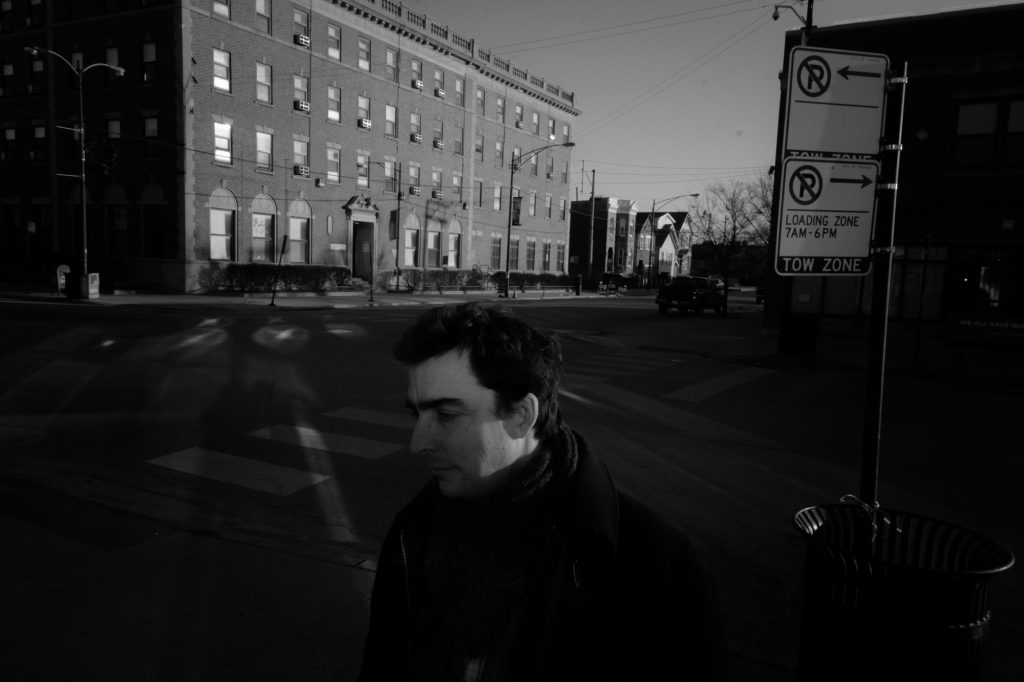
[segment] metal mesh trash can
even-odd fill
[[[911,513],[879,508],[873,516],[867,508],[852,503],[808,507],[795,514],[794,524],[807,541],[802,597],[799,680],[857,680],[870,679],[985,680],[983,649],[991,616],[988,605],[989,579],[1012,566],[1015,557],[1008,549],[966,528]]]

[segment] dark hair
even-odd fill
[[[476,302],[464,302],[430,309],[405,331],[394,349],[394,357],[403,365],[415,365],[453,350],[468,353],[471,370],[482,385],[498,394],[496,409],[499,415],[507,415],[514,405],[529,393],[536,395],[539,405],[535,431],[538,439],[543,440],[554,434],[562,423],[558,403],[558,391],[563,369],[560,343],[554,334],[539,332],[499,305]]]

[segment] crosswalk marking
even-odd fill
[[[190,474],[212,479],[226,483],[282,496],[290,495],[302,489],[329,479],[323,475],[240,457],[199,447],[193,447],[149,460],[151,464]]]
[[[352,455],[367,459],[375,460],[404,449],[405,445],[355,437],[333,432],[325,432],[309,427],[280,424],[250,432],[249,435],[279,442],[342,454]]]
[[[376,425],[406,429],[412,429],[414,420],[410,415],[398,414],[394,412],[389,412],[373,410],[356,407],[345,407],[323,414],[330,417],[362,422]]]
[[[775,373],[775,370],[759,368],[744,368],[701,382],[693,384],[663,395],[664,398],[689,402],[697,402],[721,392],[750,381]]]

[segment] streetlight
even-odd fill
[[[653,257],[656,239],[656,223],[655,212],[657,207],[674,201],[683,198],[695,198],[699,196],[699,193],[680,195],[659,201],[652,198],[652,204],[650,216],[648,220],[651,227],[651,239],[649,247],[648,262],[647,268],[648,272],[647,290],[651,290],[651,283],[654,276],[653,263]]]
[[[506,276],[505,298],[509,298],[509,290],[511,286],[510,269],[511,238],[514,198],[513,194],[514,178],[515,173],[521,164],[545,150],[559,146],[570,148],[575,146],[575,142],[563,142],[565,143],[550,144],[530,151],[522,155],[517,160],[513,154],[510,166],[509,201],[507,236],[505,278]]]
[[[100,62],[94,63],[87,66],[75,65],[62,55],[54,51],[36,46],[29,46],[24,48],[25,52],[33,56],[38,56],[42,51],[58,59],[68,67],[76,76],[78,83],[78,93],[79,123],[77,131],[80,137],[80,179],[82,234],[82,269],[79,294],[81,298],[89,298],[87,228],[86,189],[86,151],[84,117],[83,75],[92,68],[103,67],[113,70],[118,76],[123,76],[125,71],[122,67]]]
[[[799,13],[792,5],[786,4],[778,4],[774,5],[772,15],[772,20],[778,20],[780,17],[780,9],[787,9],[794,13],[800,20],[803,25],[801,31],[801,44],[806,45],[808,41],[808,36],[813,26],[813,4],[814,0],[807,0],[807,14],[806,18]]]

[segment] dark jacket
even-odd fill
[[[511,681],[560,680],[725,680],[727,655],[714,586],[688,537],[634,498],[617,489],[606,467],[591,454],[578,435],[579,463],[557,512],[539,580],[532,589],[513,648],[512,665],[504,679]],[[369,629],[360,678],[362,682],[416,679],[416,672],[405,670],[417,611],[426,589],[422,568],[427,532],[433,513],[427,488],[398,514],[382,546],[372,598]]]

